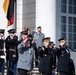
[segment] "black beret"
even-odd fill
[[[0,29],[0,33],[4,34],[5,29],[4,31],[4,29]]]
[[[27,31],[22,31],[21,34],[28,35]]]
[[[16,30],[15,29],[11,29],[7,31],[10,33],[16,33]]]
[[[63,38],[58,39],[58,41],[65,40],[65,42],[67,38],[63,37]]]

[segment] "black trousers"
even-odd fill
[[[36,48],[35,51],[35,59],[38,60],[38,52]],[[35,65],[37,68],[38,64],[38,61],[35,61]]]
[[[27,75],[27,73],[28,71],[23,69],[19,69],[18,67],[18,72],[19,74],[17,75]]]
[[[65,72],[58,72],[58,74],[56,75],[69,75],[69,73]]]
[[[17,63],[10,61],[8,61],[7,64],[7,75],[16,75],[16,71]]]
[[[0,57],[0,73],[2,73],[2,75],[4,75],[4,59],[1,59]]]
[[[39,75],[53,75],[51,73],[47,73],[43,72]]]

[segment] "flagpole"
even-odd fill
[[[14,0],[14,10],[15,16],[14,14],[15,20],[15,29],[17,28],[16,24],[17,26],[16,20],[17,22],[16,12],[17,14],[16,8],[17,10],[16,1],[17,0]]]

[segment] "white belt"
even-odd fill
[[[1,58],[5,59],[5,57],[6,56],[2,55],[0,57]]]

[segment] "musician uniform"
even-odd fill
[[[17,48],[18,38],[15,34],[15,29],[12,29],[7,32],[9,32],[9,36],[7,36],[6,41],[6,56],[8,68],[7,74],[12,75],[16,75],[15,71],[16,73],[16,68],[17,64],[18,56]],[[12,35],[12,39],[11,37]]]
[[[0,29],[0,74],[3,75],[4,75],[4,69],[5,57],[4,44],[4,29]]]
[[[49,43],[49,47],[51,51],[53,56],[52,59],[52,75],[55,75],[56,63],[56,57],[55,48],[54,44],[55,46],[54,42],[50,41]]]
[[[46,48],[44,45],[38,49],[40,57],[41,57],[39,65],[39,72],[43,74],[41,75],[51,75],[52,73],[52,56],[53,58],[52,53],[49,47],[47,46]],[[49,38],[45,38],[44,37],[43,42],[49,42]]]

